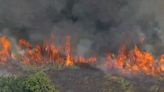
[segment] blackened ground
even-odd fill
[[[142,76],[134,78],[127,78],[114,75],[107,74],[102,72],[102,71],[86,65],[75,68],[66,68],[62,70],[52,70],[48,71],[48,73],[50,76],[52,80],[58,87],[60,91],[61,92],[164,92],[164,87],[163,89],[164,83],[164,78],[148,76]]]
[[[67,68],[69,69],[66,69],[58,71],[50,71],[49,73],[55,84],[57,84],[61,92],[106,92],[102,90],[106,89],[105,88],[105,84],[103,84],[106,80],[104,78],[104,73],[98,70],[94,69],[81,68],[75,69],[71,68],[73,69]]]

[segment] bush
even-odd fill
[[[39,72],[33,75],[28,76],[23,83],[25,90],[27,90],[29,92],[58,92],[56,88],[55,88],[51,82],[51,81],[46,74],[42,72]]]
[[[0,92],[58,92],[58,91],[54,85],[52,83],[48,77],[44,72],[38,72],[35,74],[33,74],[29,76],[25,77],[17,77],[19,78],[13,77],[0,77]]]
[[[0,92],[23,92],[23,87],[21,83],[22,79],[23,78],[9,77],[0,77]]]

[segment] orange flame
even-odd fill
[[[10,53],[11,51],[11,45],[8,38],[5,36],[1,37],[0,38],[0,42],[1,46],[0,53],[0,62],[7,62],[9,59],[11,55]]]
[[[23,62],[23,63],[27,64],[38,63],[36,64],[52,63],[64,64],[64,65],[68,66],[72,65],[76,63],[92,63],[96,61],[96,57],[91,57],[87,58],[81,57],[83,56],[73,57],[71,54],[71,37],[69,36],[66,37],[65,44],[65,56],[63,55],[61,55],[61,53],[60,49],[55,46],[54,41],[54,37],[52,34],[50,40],[46,41],[45,43],[40,45],[38,43],[37,45],[33,47],[29,42],[23,39],[20,39],[19,41],[19,45],[24,47],[27,48],[22,50],[24,50],[24,54],[18,56]]]
[[[69,36],[67,36],[65,41],[65,45],[64,52],[65,50],[65,55],[62,54],[63,48],[62,49],[56,46],[54,41],[54,37],[55,36],[51,35],[51,38],[42,44],[37,44],[33,46],[31,43],[23,39],[20,39],[19,42],[19,48],[22,48],[17,50],[21,52],[22,53],[16,54],[11,50],[12,47],[8,37],[4,36],[0,37],[0,44],[1,48],[0,49],[0,62],[5,62],[15,59],[19,61],[21,61],[25,64],[44,64],[51,63],[60,64],[64,64],[65,66],[69,66],[74,64],[83,63],[93,63],[97,61],[97,57],[94,56],[88,57],[87,58],[82,56],[75,56],[71,54],[71,37]],[[164,71],[164,54],[159,57],[159,59],[156,59],[151,53],[147,51],[143,51],[136,46],[131,50],[129,52],[124,44],[119,50],[118,54],[114,56],[113,55],[112,53],[107,54],[106,61],[108,62],[104,63],[109,67],[109,69],[115,68],[118,69],[122,71],[128,71],[136,74],[141,72],[146,74],[157,75],[163,75]]]
[[[153,75],[160,74],[163,72],[164,72],[164,64],[163,66],[164,60],[164,55],[161,55],[160,60],[156,60],[153,55],[149,52],[148,51],[144,51],[140,50],[136,45],[131,51],[127,52],[125,46],[121,47],[117,56],[117,57],[110,59],[112,60],[110,61],[115,60],[115,64],[114,67],[117,68],[121,69],[122,70],[127,70],[133,72],[133,73],[144,72],[144,73]],[[110,65],[109,68],[111,67]],[[109,61],[108,62],[109,64]]]
[[[73,63],[71,59],[71,48],[70,41],[71,43],[70,39],[71,40],[70,36],[67,36],[66,39],[65,47],[66,57],[66,66],[74,64]]]
[[[25,47],[28,48],[32,48],[31,44],[27,41],[24,39],[20,39],[19,42],[20,45]]]

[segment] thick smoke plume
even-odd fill
[[[117,51],[121,44],[126,43],[128,47],[132,47],[136,44],[141,46],[142,49],[151,51],[155,55],[160,54],[164,52],[164,17],[163,19],[164,13],[163,11],[164,7],[164,0],[0,0],[0,24],[1,34],[6,34],[16,38],[19,38],[23,37],[31,41],[38,41],[44,39],[52,33],[55,33],[55,38],[56,44],[64,42],[63,37],[66,35],[71,35],[72,39],[72,44],[73,46],[77,45],[76,49],[74,49],[74,52],[81,55],[85,55],[89,54],[91,49],[98,53],[102,53],[107,50],[115,52]]]

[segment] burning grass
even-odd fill
[[[17,44],[16,49],[19,53],[15,54],[17,53],[12,52],[12,45],[8,37],[4,36],[0,37],[0,42],[1,46],[0,53],[0,60],[2,63],[6,63],[10,61],[21,61],[21,63],[26,64],[36,64],[40,65],[47,64],[60,64],[66,66],[70,66],[75,64],[86,63],[96,63],[98,57],[92,56],[87,58],[82,56],[75,56],[71,54],[71,37],[69,36],[66,37],[65,44],[64,46],[58,47],[54,44],[54,36],[52,35],[49,40],[45,41],[41,44],[37,44],[33,45],[29,42],[24,39],[20,39],[19,42],[19,44]],[[105,63],[107,67],[109,70],[114,68],[119,70],[124,73],[125,72],[130,72],[134,74],[137,74],[142,72],[149,75],[158,75],[163,76],[164,68],[164,55],[159,56],[159,59],[157,59],[148,51],[143,51],[136,46],[131,50],[127,51],[126,46],[122,46],[116,56],[112,56],[111,54],[108,54],[106,57]],[[66,53],[62,54],[64,50],[64,52]]]
[[[161,55],[159,59],[155,59],[155,57],[148,51],[143,51],[136,46],[132,50],[128,51],[127,51],[125,46],[123,46],[119,51],[117,56],[113,58],[111,54],[107,55],[106,61],[107,61],[106,63],[109,69],[116,68],[120,70],[125,73],[128,72],[130,72],[134,74],[142,73],[142,72],[148,75],[163,75],[164,71],[164,55]]]

